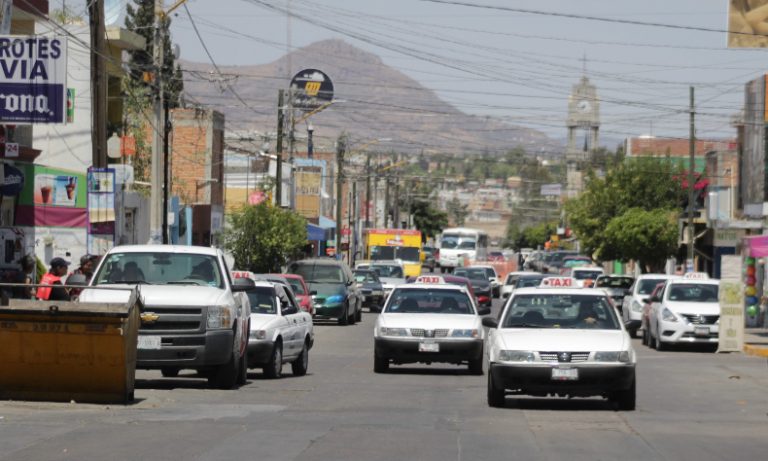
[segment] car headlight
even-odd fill
[[[395,337],[409,336],[408,331],[404,328],[394,328],[380,327],[379,331],[380,335],[385,336],[397,336]]]
[[[227,306],[212,306],[207,309],[207,328],[211,329],[228,328],[231,326],[232,317],[232,309]]]
[[[342,295],[334,295],[327,298],[326,297],[325,304],[326,306],[333,305],[341,304],[344,300],[344,296]]]
[[[261,340],[266,339],[266,330],[251,330],[249,336],[250,340],[251,339]]]
[[[643,306],[637,301],[635,300],[633,300],[631,305],[631,309],[636,312],[638,312],[642,311]]]
[[[630,360],[630,356],[629,351],[611,351],[609,352],[603,351],[599,352],[596,352],[594,358],[595,362],[619,362],[628,363]]]
[[[672,311],[665,307],[662,311],[662,319],[665,321],[670,322],[674,322],[679,321],[677,317]]]
[[[499,361],[510,362],[531,362],[535,361],[535,354],[531,351],[501,350],[498,357]]]
[[[452,337],[475,338],[479,338],[479,333],[477,329],[457,329],[453,330],[451,335]]]

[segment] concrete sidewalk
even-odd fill
[[[768,358],[768,328],[763,327],[761,328],[746,328],[744,335],[744,353],[751,355]]]

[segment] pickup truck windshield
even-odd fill
[[[174,253],[126,252],[109,254],[95,275],[93,285],[116,284],[170,284],[208,286],[220,288],[224,288],[224,281],[216,257],[211,255],[180,253]]]

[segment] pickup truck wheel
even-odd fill
[[[308,344],[305,340],[301,353],[291,364],[293,376],[302,376],[306,375],[308,367],[309,356],[308,355]]]
[[[282,373],[282,344],[279,340],[275,344],[270,360],[263,368],[263,373],[266,378],[272,379],[276,379],[281,377]]]
[[[180,371],[178,368],[168,367],[162,367],[161,372],[162,376],[168,378],[176,377],[178,376]]]
[[[236,356],[236,350],[233,350],[228,362],[217,367],[208,378],[208,381],[210,385],[216,388],[226,390],[232,389],[236,386],[239,372],[239,360]]]
[[[242,355],[240,359],[238,370],[237,385],[245,385],[247,382],[247,372],[248,368],[247,353],[247,348]]]

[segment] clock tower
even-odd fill
[[[583,181],[580,164],[591,160],[590,153],[599,146],[599,128],[600,124],[599,111],[599,102],[595,85],[591,84],[585,74],[578,83],[574,85],[568,101],[568,115],[566,124],[568,129],[568,139],[565,157],[567,164],[567,177],[568,183],[567,196],[572,197],[578,195],[583,188]],[[583,132],[583,143],[581,136]]]

